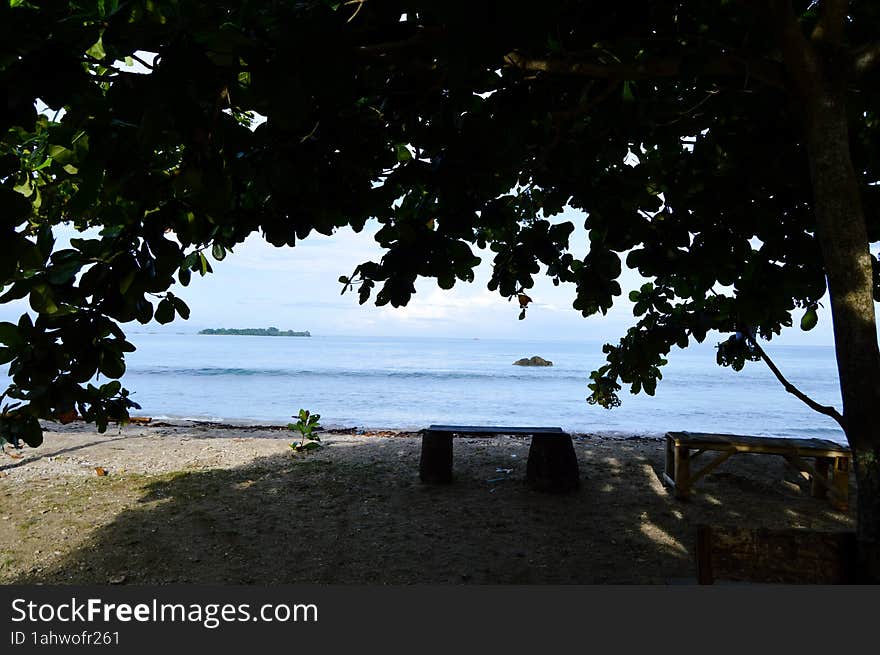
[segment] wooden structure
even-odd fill
[[[831,506],[845,512],[848,508],[850,450],[845,446],[831,441],[818,439],[792,439],[704,433],[671,432],[666,434],[666,455],[664,481],[674,488],[676,499],[687,499],[695,483],[732,456],[743,453],[777,455],[782,457],[799,472],[811,480],[812,497],[822,498],[830,495]],[[692,463],[700,456],[711,451],[721,453],[697,471],[692,471]],[[813,466],[804,458],[814,459]]]
[[[575,489],[579,486],[579,469],[571,437],[559,427],[520,427],[433,425],[422,431],[422,447],[420,461],[420,479],[426,483],[450,483],[452,479],[452,468],[453,454],[452,441],[454,436],[485,437],[500,435],[528,435],[532,437],[527,465],[526,481],[533,489],[550,492],[563,492]]]
[[[697,530],[696,557],[698,584],[713,584],[717,581],[743,581],[774,584],[850,584],[855,582],[856,537],[854,532],[822,532],[800,529],[760,529],[700,525]]]

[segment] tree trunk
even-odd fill
[[[829,291],[846,435],[852,449],[858,490],[858,515],[859,567],[866,581],[880,582],[880,423],[877,419],[880,406],[880,353],[878,349],[873,294],[872,267],[864,212],[861,201],[859,185],[850,154],[845,102],[846,76],[832,65],[833,57],[820,55],[813,86],[806,100],[805,126],[815,205],[816,234],[822,249]]]

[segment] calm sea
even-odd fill
[[[465,424],[557,425],[571,431],[612,434],[659,435],[671,430],[706,431],[796,437],[811,436],[844,441],[843,433],[832,420],[812,411],[785,392],[763,363],[752,363],[739,373],[715,365],[713,343],[671,352],[655,397],[622,393],[622,406],[611,411],[586,404],[588,373],[602,363],[601,342],[539,342],[471,339],[327,337],[296,338],[157,334],[131,334],[138,351],[130,356],[124,382],[144,409],[136,414],[157,417],[285,423],[302,407],[321,414],[324,426],[371,428],[420,428],[432,423]],[[831,347],[771,347],[772,356],[790,380],[822,404],[841,405],[834,356]],[[539,355],[554,362],[553,368],[527,368],[511,365],[518,358]]]

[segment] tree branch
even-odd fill
[[[648,61],[638,64],[606,64],[589,61],[583,61],[559,59],[548,59],[528,58],[515,50],[504,57],[504,62],[512,67],[529,72],[542,72],[551,74],[634,80],[676,76],[681,70],[681,61],[679,57],[673,57]]]
[[[821,42],[833,45],[840,45],[843,41],[846,17],[849,0],[819,0],[819,18],[811,34],[811,40],[815,42]]]
[[[803,402],[812,409],[833,419],[845,430],[844,420],[842,415],[833,407],[821,405],[809,397],[798,389],[786,379],[779,369],[757,342],[755,338],[750,333],[746,333],[748,340],[756,350],[760,356],[783,386],[785,390],[793,395]]]
[[[776,32],[783,55],[786,69],[803,97],[810,97],[818,79],[818,63],[812,47],[803,32],[797,17],[791,5],[791,0],[769,0],[768,5],[770,16],[774,23]]]
[[[154,66],[146,62],[145,60],[133,53],[129,55],[131,58],[150,70],[154,70]]]
[[[781,66],[768,60],[750,60],[732,55],[716,57],[702,62],[691,70],[685,66],[682,57],[665,57],[637,63],[617,63],[607,64],[596,61],[527,57],[516,50],[504,56],[504,64],[528,72],[541,72],[554,75],[577,76],[623,80],[639,80],[683,76],[689,74],[713,76],[751,76],[775,86],[784,86]]]
[[[444,34],[443,30],[436,28],[420,28],[404,38],[360,45],[357,49],[357,53],[363,56],[374,57],[381,57],[401,52],[405,52],[415,49],[422,49],[435,43]]]

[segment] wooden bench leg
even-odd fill
[[[674,447],[674,478],[675,484],[674,489],[676,498],[682,500],[687,500],[690,496],[690,452],[688,448],[679,445]]]
[[[532,438],[527,464],[526,481],[531,488],[539,491],[550,492],[565,492],[577,489],[580,483],[577,458],[570,435],[549,435],[535,434]]]
[[[452,482],[453,445],[452,441],[453,437],[452,433],[425,431],[422,436],[422,444],[420,460],[420,478],[422,482],[432,484],[443,484]]]
[[[834,461],[832,481],[832,487],[839,493],[831,495],[831,503],[833,508],[839,511],[848,511],[849,507],[849,457],[836,457]]]
[[[811,480],[811,496],[814,498],[823,498],[827,497],[827,486],[818,479],[820,477],[827,482],[829,481],[829,469],[832,462],[832,458],[822,457],[816,457],[815,462],[815,470],[817,475],[814,475]]]

